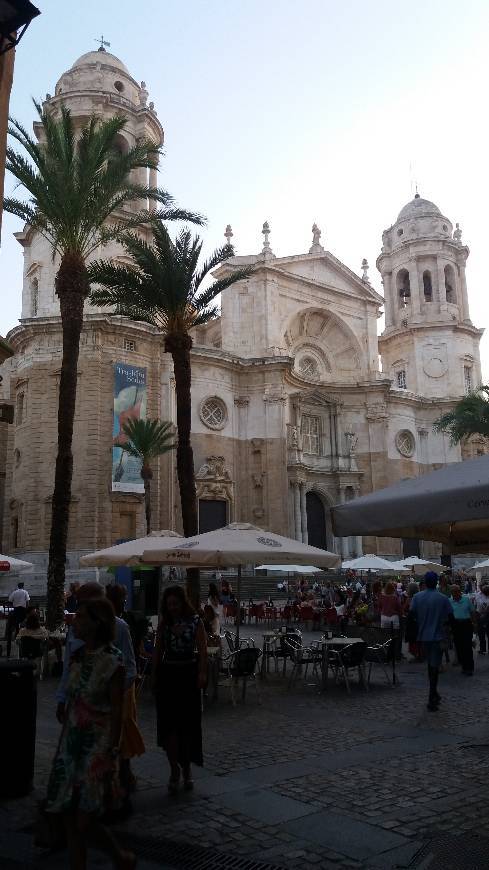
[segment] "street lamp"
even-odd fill
[[[19,42],[31,20],[41,13],[29,0],[0,0],[0,55],[15,47]]]

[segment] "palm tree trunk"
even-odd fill
[[[192,340],[189,334],[168,334],[165,344],[165,350],[172,355],[174,369],[176,393],[178,439],[177,448],[177,471],[180,495],[183,528],[185,537],[196,535],[198,531],[198,518],[193,451],[191,441],[191,375],[190,352],[192,345]],[[191,601],[194,607],[200,607],[200,582],[198,569],[188,569],[187,574],[187,590]]]
[[[72,440],[77,388],[77,373],[80,338],[83,322],[84,299],[88,295],[89,285],[84,261],[79,255],[64,254],[56,279],[56,292],[59,297],[63,335],[63,352],[59,390],[58,413],[58,450],[56,459],[49,552],[49,560],[47,578],[47,624],[51,631],[63,623],[64,607],[65,569],[73,468]]]
[[[146,529],[147,536],[151,531],[151,480],[153,476],[151,469],[147,466],[143,464],[141,470],[141,474],[144,484],[145,507]]]

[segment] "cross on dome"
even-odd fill
[[[232,240],[234,234],[233,233],[232,228],[230,224],[229,223],[226,227],[224,235],[226,239],[228,245],[232,245],[231,238]]]
[[[104,38],[103,33],[99,39],[95,39],[93,40],[99,43],[100,43],[100,48],[99,46],[98,51],[104,52],[106,51],[106,47],[110,47],[110,42],[106,41]]]

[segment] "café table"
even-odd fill
[[[356,643],[364,643],[364,639],[357,637],[345,637],[341,636],[339,637],[323,638],[316,643],[322,647],[322,672],[321,691],[325,691],[327,687],[328,661],[328,653],[329,649],[335,649],[341,652],[342,649]]]

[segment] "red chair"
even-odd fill
[[[314,611],[312,606],[305,605],[300,608],[300,621],[305,623],[306,630],[308,623],[313,623],[314,617]]]
[[[336,609],[334,608],[328,608],[326,611],[325,620],[328,625],[336,625],[339,621]]]
[[[266,607],[265,609],[264,616],[265,620],[271,627],[272,623],[275,623],[277,618],[277,609],[274,607]]]

